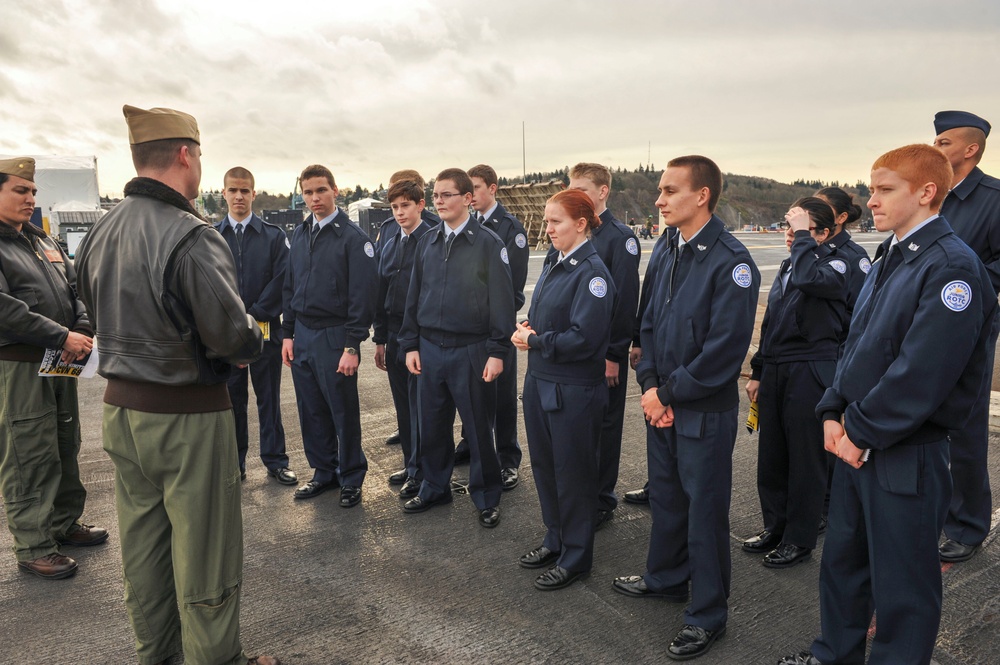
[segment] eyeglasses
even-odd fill
[[[455,192],[444,192],[438,193],[436,192],[432,194],[432,200],[447,200],[453,197],[458,196],[462,196],[462,194]]]

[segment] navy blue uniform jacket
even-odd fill
[[[500,237],[507,249],[508,256],[513,285],[515,302],[515,310],[519,310],[525,303],[524,287],[527,279],[529,255],[530,251],[528,247],[526,232],[521,222],[498,202],[496,207],[490,217],[485,220],[486,226]]]
[[[378,258],[379,268],[379,287],[375,317],[373,341],[377,344],[387,344],[389,332],[398,333],[402,326],[408,289],[417,248],[418,240],[432,229],[425,223],[421,222],[412,231],[400,256],[398,248],[402,235],[398,232],[389,239]]]
[[[957,236],[968,245],[985,265],[989,272],[994,291],[1000,291],[1000,180],[986,174],[976,166],[964,180],[947,195],[941,209],[941,213],[949,222]]]
[[[742,243],[725,230],[723,222],[714,214],[679,257],[675,233],[671,237],[671,245],[660,264],[655,286],[643,318],[640,336],[643,356],[636,369],[638,380],[644,391],[656,387],[661,404],[705,412],[723,412],[739,405],[737,380],[752,334],[760,285],[760,274],[749,253]]]
[[[536,284],[528,317],[535,334],[528,338],[530,349],[538,353],[528,353],[528,372],[536,378],[557,383],[580,385],[599,385],[605,381],[605,359],[614,304],[614,286],[610,273],[598,256],[591,242],[586,242],[562,262],[549,256]]]
[[[677,233],[676,229],[669,228],[657,238],[647,263],[646,272],[641,284],[639,303],[634,325],[633,340],[633,347],[641,348],[640,330],[643,317],[649,301],[659,268],[663,261],[664,252],[670,249],[671,235]]]
[[[768,296],[767,308],[762,322],[759,347],[751,361],[752,379],[759,380],[764,363],[777,363],[813,360],[837,360],[839,348],[847,322],[846,312],[851,270],[845,258],[826,244],[818,245],[808,231],[797,231],[794,236],[790,258],[783,261]],[[790,264],[791,269],[786,288],[782,288],[782,276]]]
[[[848,323],[867,275],[871,267],[870,259],[866,251],[852,239],[850,233],[845,230],[823,244],[837,251],[841,258],[847,262],[850,268],[850,279],[847,306]]]
[[[266,222],[253,213],[244,232],[242,253],[238,245],[236,233],[230,224],[228,216],[213,226],[220,232],[232,251],[236,268],[238,290],[247,311],[255,320],[269,323],[271,342],[280,344],[282,333],[280,318],[282,311],[282,293],[289,252],[289,244],[284,230],[277,226]]]
[[[952,230],[945,218],[937,218],[897,245],[893,251],[902,251],[903,263],[875,290],[879,270],[892,236],[882,244],[860,295],[842,357],[832,387],[827,390],[815,412],[824,419],[837,419],[843,413],[846,433],[858,448],[886,449],[900,443],[919,444],[945,440],[948,430],[962,428],[980,391],[989,335],[998,304],[985,267]]]
[[[336,216],[318,233],[315,243],[311,243],[311,229],[316,220],[312,215],[295,229],[292,236],[288,267],[283,290],[283,328],[287,339],[293,337],[296,320],[313,329],[340,326],[345,326],[345,346],[357,348],[360,342],[368,338],[375,311],[378,283],[377,265],[373,245],[366,234],[350,220],[342,210],[338,209]]]
[[[394,216],[391,215],[385,220],[380,225],[375,246],[377,254],[380,254],[389,240],[399,235],[400,227]],[[421,214],[421,219],[424,224],[431,228],[435,227],[441,223],[441,219],[435,214],[425,209]]]
[[[512,345],[509,338],[513,331],[515,318],[514,299],[506,248],[498,236],[470,218],[464,230],[453,242],[450,253],[446,246],[444,223],[423,236],[418,243],[399,342],[403,353],[419,349],[420,336],[442,346],[464,346],[487,340],[486,348],[487,356],[504,359]]]

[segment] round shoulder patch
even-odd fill
[[[602,299],[607,293],[608,289],[606,281],[600,277],[594,277],[589,284],[589,291],[595,296]]]
[[[733,268],[732,277],[737,285],[743,288],[747,288],[751,286],[752,282],[752,272],[748,264],[742,263]]]
[[[364,251],[367,256],[374,259],[375,253],[373,246],[371,242],[366,242],[364,246]]]
[[[830,261],[829,265],[837,272],[841,274],[846,274],[847,266],[845,262],[838,259]]]
[[[502,247],[501,250],[500,255],[501,259],[505,264],[509,264],[508,253],[506,247]]]
[[[941,294],[941,300],[947,308],[953,311],[960,312],[966,309],[971,302],[972,298],[972,293],[971,289],[967,283],[963,281],[952,281],[943,288]]]
[[[518,233],[515,238],[515,243],[518,247],[522,249],[526,247],[527,243],[526,238],[524,234]]]
[[[626,249],[630,254],[634,255],[638,255],[639,250],[637,242],[634,237],[629,237],[626,242]]]
[[[870,272],[871,266],[871,261],[867,258],[861,258],[859,262],[859,267],[862,271],[862,272],[866,274]]]

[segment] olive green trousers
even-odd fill
[[[7,523],[13,538],[13,547],[17,561],[29,561],[59,551],[56,539],[66,535],[83,513],[87,493],[80,480],[77,458],[80,448],[80,431],[76,378],[38,377],[39,363],[0,360],[0,492],[4,500]]]
[[[153,414],[104,404],[103,444],[116,467],[116,498],[124,574],[126,607],[135,636],[137,651],[141,665],[158,664],[182,648],[187,665],[246,664],[239,637],[240,593],[243,554],[240,479],[232,410],[193,414]]]

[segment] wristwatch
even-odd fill
[[[345,353],[356,356],[358,355],[358,351],[356,348],[352,347],[345,347],[344,350]]]

